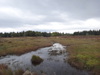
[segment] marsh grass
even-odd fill
[[[9,69],[7,68],[9,67],[4,64],[0,64],[0,75],[13,75],[13,71],[12,73],[11,69]]]
[[[71,36],[69,37],[55,38],[55,40],[52,38],[53,41],[58,42],[66,46],[67,46],[67,50],[69,53],[69,57],[68,62],[73,66],[79,69],[85,69],[92,72],[92,74],[96,75],[100,75],[100,36]]]
[[[66,46],[67,46],[67,50],[69,53],[69,57],[68,61],[71,65],[76,67],[78,68],[90,70],[95,74],[93,75],[100,75],[100,71],[99,73],[100,67],[100,36],[68,36],[66,37],[28,37],[12,38],[0,38],[0,56],[10,54],[18,54],[18,55],[31,51],[37,50],[39,48],[49,46],[56,42],[60,43]]]
[[[44,38],[40,37],[42,38],[37,37],[36,39],[36,37],[30,38],[32,37],[27,37],[25,38],[0,38],[0,40],[2,40],[4,41],[0,42],[0,56],[6,55],[9,54],[15,54],[19,55],[30,51],[33,51],[39,48],[52,45],[52,43],[46,38]]]
[[[4,64],[0,64],[0,75],[23,75],[24,71],[21,69],[20,69],[13,71],[6,65]]]
[[[17,69],[19,70],[14,71],[14,75],[23,75],[24,71],[21,69]]]
[[[82,38],[76,39],[77,38],[72,38],[73,41],[71,41],[71,45],[69,46],[67,50],[68,50],[69,54],[70,53],[68,62],[73,66],[74,66],[80,69],[86,69],[92,72],[92,74],[96,75],[100,75],[100,70],[99,72],[100,68],[100,38],[96,37],[88,38],[84,37],[86,38]]]
[[[3,69],[7,69],[8,67],[8,66],[4,64],[0,64],[0,70]]]
[[[13,71],[12,73],[11,69],[3,69],[0,71],[0,75],[13,75]]]
[[[37,65],[39,65],[42,61],[43,63],[43,59],[41,57],[34,55],[33,55],[31,60],[32,64],[36,66]]]

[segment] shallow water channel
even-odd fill
[[[0,57],[0,64],[3,64],[1,63],[8,65],[11,69],[15,70],[17,69],[30,70],[32,72],[36,72],[40,74],[42,72],[46,73],[46,75],[88,75],[88,72],[82,70],[78,70],[75,68],[70,66],[64,59],[68,58],[68,53],[64,51],[64,52],[56,54],[53,54],[49,52],[55,49],[59,51],[59,50],[64,49],[62,45],[61,44],[57,43],[56,42],[53,46],[49,47],[42,48],[37,50],[38,51],[33,51],[22,55],[20,56],[12,55],[8,55],[4,57]],[[44,61],[38,65],[36,66],[34,66],[31,62],[32,55],[36,55],[41,57]],[[60,47],[58,46],[60,45]]]

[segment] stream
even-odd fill
[[[66,49],[66,47],[58,43],[54,43],[56,44],[53,44],[53,46],[42,48],[39,49],[35,51],[32,51],[28,53],[26,53],[20,56],[14,55],[8,55],[4,57],[0,57],[0,64],[5,64],[7,65],[13,70],[21,69],[26,70],[30,70],[32,72],[36,72],[40,74],[43,72],[47,75],[88,75],[88,72],[83,70],[79,70],[69,65],[69,64],[66,59],[68,58],[68,52],[67,54],[65,47]],[[34,66],[31,62],[32,55],[36,55],[41,57],[44,61],[38,65],[36,65]]]

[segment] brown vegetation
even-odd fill
[[[52,43],[47,39],[49,38],[44,38],[40,37],[42,38],[36,37],[32,37],[34,38],[28,37],[24,37],[26,38],[0,38],[0,56],[7,55],[8,54],[12,55],[10,54],[15,54],[19,55],[27,52],[37,50],[39,48],[52,45]]]
[[[100,67],[100,36],[68,36],[66,37],[46,37],[48,38],[44,37],[31,37],[15,38],[0,38],[0,56],[10,54],[19,54],[17,55],[21,54],[31,51],[33,51],[39,48],[52,45],[53,43],[58,42],[66,46],[67,46],[67,50],[69,53],[69,57],[68,62],[72,65],[76,67],[81,69],[85,69],[89,70],[93,73],[95,74],[93,75],[100,75],[100,71],[99,73]]]

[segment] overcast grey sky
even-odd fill
[[[62,32],[72,33],[76,31],[90,30],[96,30],[100,29],[100,0],[0,0],[0,32],[9,32],[16,31],[14,32],[21,31],[31,30],[38,31],[44,31],[51,32],[55,31]]]

